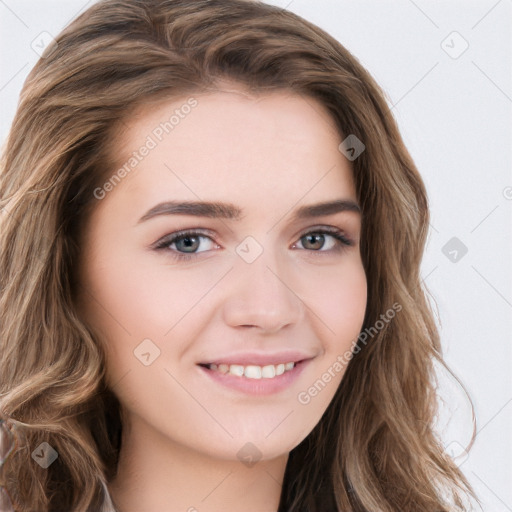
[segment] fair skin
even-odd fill
[[[334,372],[324,388],[306,404],[298,402],[298,394],[311,387],[342,353],[350,349],[362,326],[366,304],[366,280],[359,248],[361,222],[350,163],[337,148],[342,140],[329,114],[318,102],[283,91],[255,96],[232,85],[228,90],[190,95],[199,102],[97,205],[86,227],[80,268],[83,293],[81,309],[88,323],[105,341],[108,380],[123,408],[123,439],[118,474],[108,487],[120,512],[240,512],[277,512],[288,454],[313,430],[332,399],[345,371]],[[120,136],[119,162],[121,166],[188,97],[165,101],[156,108],[140,108],[125,121],[127,128]],[[230,203],[243,211],[239,218],[217,218],[188,214],[161,214],[138,222],[155,204],[170,201]],[[247,366],[272,366],[279,373],[279,363],[296,362],[297,366],[273,379],[228,375],[205,365],[238,359]],[[294,218],[299,207],[338,200],[343,201],[341,211]],[[346,245],[330,234],[318,234],[319,228],[337,229],[352,245]],[[201,233],[170,242],[168,236],[183,229]],[[153,358],[158,346],[160,355],[146,366],[136,354],[144,353],[147,362]],[[168,244],[159,249],[153,246],[166,236]]]

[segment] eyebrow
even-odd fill
[[[145,213],[137,222],[140,223],[155,217],[163,215],[186,215],[218,219],[240,220],[243,216],[243,210],[231,203],[216,202],[167,201],[158,204]],[[351,200],[341,199],[304,206],[297,209],[293,217],[294,220],[325,216],[346,211],[360,213],[361,211],[357,203]]]

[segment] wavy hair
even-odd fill
[[[438,409],[434,362],[443,362],[437,326],[419,271],[429,225],[429,211],[425,186],[403,142],[382,90],[358,61],[338,41],[313,24],[286,10],[249,0],[102,0],[88,9],[61,32],[30,73],[23,87],[13,124],[1,156],[0,179],[0,365],[0,416],[5,460],[0,481],[17,512],[86,511],[115,511],[106,486],[116,472],[122,433],[119,403],[105,381],[105,355],[101,342],[80,318],[75,302],[80,285],[76,272],[82,229],[97,201],[93,191],[111,175],[115,160],[116,130],[132,108],[198,91],[215,91],[221,81],[229,80],[259,94],[280,89],[322,102],[339,128],[340,142],[350,134],[360,139],[367,149],[352,163],[357,196],[362,209],[361,253],[368,284],[368,300],[363,329],[372,328],[392,303],[403,309],[368,342],[359,344],[333,400],[313,431],[289,455],[281,497],[279,512],[439,512],[467,510],[465,503],[475,495],[456,464],[446,454],[433,426]],[[45,470],[31,459],[40,443],[47,442],[58,452],[58,459]]]

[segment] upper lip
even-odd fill
[[[293,350],[295,351],[283,351],[270,353],[254,352],[244,352],[227,354],[224,356],[216,356],[210,360],[206,360],[199,363],[204,365],[209,364],[239,364],[244,366],[249,365],[265,366],[266,365],[274,365],[291,362],[297,362],[313,358],[315,356],[304,352]]]

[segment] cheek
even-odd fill
[[[323,337],[328,349],[337,348],[345,350],[358,335],[363,324],[367,301],[367,283],[365,274],[362,264],[355,258],[354,264],[347,264],[334,271],[330,269],[323,272],[317,272],[307,296],[306,304],[310,306],[322,327]]]
[[[178,360],[186,349],[188,341],[201,326],[201,314],[208,319],[210,303],[208,294],[229,269],[229,265],[218,265],[214,268],[208,265],[192,266],[179,272],[172,263],[166,264],[164,258],[135,257],[127,251],[119,251],[113,246],[103,249],[104,256],[91,260],[84,280],[83,311],[88,322],[103,340],[109,363],[110,372],[113,378],[119,377],[130,368],[141,366],[134,356],[134,352],[144,340],[149,339],[166,355]]]
[[[362,264],[355,259],[352,265],[346,265],[335,272],[330,271],[328,276],[317,273],[317,284],[321,285],[314,288],[317,293],[309,293],[307,304],[314,313],[317,338],[321,340],[324,351],[318,363],[312,367],[305,380],[307,384],[297,395],[297,400],[305,417],[310,423],[312,429],[332,401],[352,356],[353,347],[363,325],[367,301],[367,282]]]
[[[116,253],[114,248],[105,248],[104,253],[106,257],[92,261],[84,285],[88,293],[85,294],[86,306],[90,316],[107,331],[112,329],[116,331],[120,328],[135,338],[156,336],[161,337],[197,303],[215,280],[215,275],[190,268],[191,272],[177,272],[171,265],[167,266],[164,259],[149,257],[145,255],[139,258],[132,252],[128,254]]]

